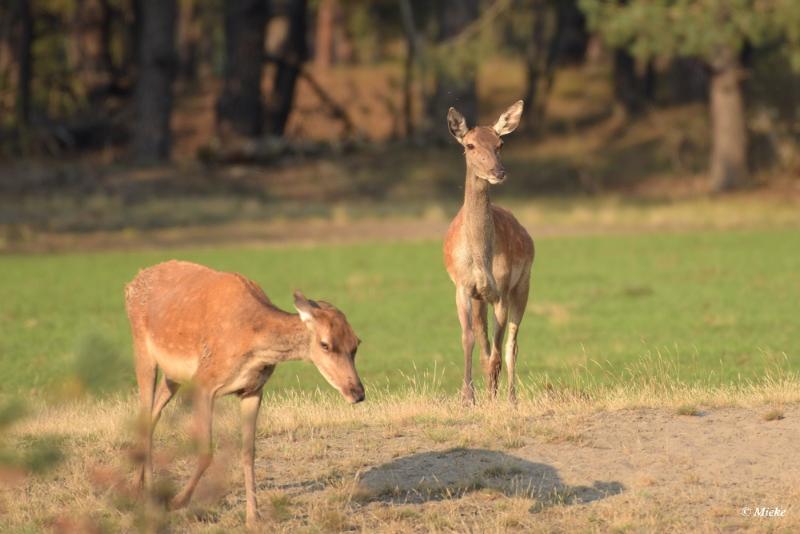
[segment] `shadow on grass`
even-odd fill
[[[537,512],[550,506],[588,503],[621,493],[625,488],[621,483],[614,481],[596,481],[590,486],[569,486],[561,480],[556,469],[546,464],[532,462],[500,452],[483,449],[454,448],[449,450],[421,453],[397,459],[369,470],[360,477],[355,498],[363,502],[382,502],[394,504],[421,503],[430,501],[459,498],[471,492],[485,490],[499,492],[509,497],[529,498],[535,501],[530,512]]]

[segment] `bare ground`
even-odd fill
[[[364,460],[355,496],[362,506],[355,509],[366,531],[384,527],[381,517],[396,515],[400,509],[433,519],[433,523],[408,521],[403,525],[420,531],[441,530],[574,530],[705,530],[785,528],[790,531],[800,526],[798,515],[800,467],[792,452],[800,438],[799,409],[793,406],[784,420],[766,422],[759,410],[735,409],[714,410],[700,416],[680,416],[661,410],[632,410],[600,413],[571,421],[567,428],[537,436],[537,426],[557,423],[552,416],[527,420],[531,431],[521,430],[516,441],[496,441],[452,448],[450,440],[439,440],[411,430],[390,440],[374,435],[358,436],[358,456]],[[343,457],[355,446],[352,436],[340,436],[340,441],[329,444],[328,457]],[[786,509],[786,518],[745,517],[760,507]],[[300,502],[304,491],[293,493]],[[436,516],[447,519],[436,526]]]
[[[267,399],[260,421],[256,469],[264,531],[307,532],[487,532],[534,531],[643,532],[798,531],[800,527],[800,451],[800,406],[794,386],[786,383],[780,392],[728,396],[697,408],[653,397],[650,404],[664,407],[623,407],[641,400],[597,403],[576,397],[543,397],[523,401],[514,409],[503,402],[464,409],[454,400],[429,395],[378,399],[353,408],[336,399]],[[48,475],[30,476],[0,492],[0,529],[86,529],[131,530],[143,524],[141,509],[129,496],[131,435],[127,425],[134,403],[125,401],[51,407],[18,424],[11,435],[20,447],[34,436],[59,435],[67,450],[67,459]],[[216,531],[243,528],[244,494],[238,466],[238,419],[235,402],[222,401],[215,420],[216,458],[190,509],[152,519],[171,531]],[[170,491],[188,477],[193,461],[186,451],[186,410],[173,407],[157,431],[158,477]],[[761,517],[758,510],[776,510],[783,517]]]

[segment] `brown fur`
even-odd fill
[[[452,108],[448,116],[448,123],[452,134],[465,148],[466,176],[464,205],[451,223],[444,241],[444,261],[448,274],[456,286],[456,301],[459,320],[462,328],[462,345],[465,361],[464,384],[462,394],[466,402],[474,402],[474,389],[472,381],[472,354],[475,341],[479,342],[481,357],[491,396],[495,397],[501,364],[501,347],[505,335],[506,323],[510,324],[506,352],[509,400],[515,400],[515,367],[517,352],[517,332],[527,304],[531,269],[534,257],[534,244],[529,234],[509,211],[491,204],[489,190],[490,184],[502,183],[507,175],[498,155],[502,144],[500,136],[513,130],[518,123],[523,105],[519,102],[508,109],[493,127],[478,127],[468,130],[462,116]],[[488,339],[486,316],[488,303],[493,306],[495,325],[491,348]]]
[[[297,359],[311,360],[327,380],[352,402],[363,401],[364,391],[354,365],[355,354],[359,341],[342,312],[329,304],[310,301],[297,292],[294,301],[300,315],[287,313],[275,307],[257,284],[241,275],[216,271],[200,265],[172,260],[141,271],[125,289],[127,311],[132,333],[143,420],[147,428],[144,438],[145,461],[140,472],[140,482],[147,485],[151,476],[152,432],[162,410],[183,382],[191,382],[194,387],[194,431],[200,453],[198,466],[192,477],[171,503],[174,508],[185,506],[211,459],[211,420],[214,398],[234,393],[242,399],[243,437],[243,464],[247,497],[247,522],[254,525],[257,515],[253,472],[255,425],[261,399],[262,388],[278,363]],[[158,368],[163,375],[158,390],[154,391]]]

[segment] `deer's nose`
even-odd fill
[[[497,181],[500,182],[504,181],[506,176],[506,170],[502,168],[494,171],[494,175]]]
[[[359,385],[355,387],[351,390],[350,397],[353,404],[362,402],[365,398],[365,393],[363,385],[359,384]]]

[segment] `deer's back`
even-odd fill
[[[269,300],[257,284],[238,274],[217,271],[197,264],[172,260],[143,270],[126,287],[126,306],[134,338],[156,356],[162,368],[176,367],[176,375],[192,374],[198,366],[203,355],[223,350],[227,352],[245,351],[254,336],[268,326],[269,315],[275,311]]]

